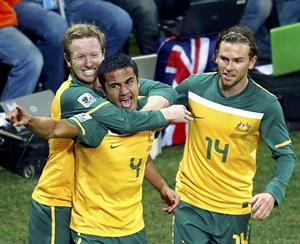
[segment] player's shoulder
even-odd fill
[[[75,111],[79,112],[89,111],[89,110],[94,108],[107,101],[103,98],[100,93],[91,88],[84,86],[71,85],[68,89],[64,90],[60,97],[60,104],[63,111],[68,111],[71,113]]]
[[[66,100],[80,100],[87,101],[87,99],[91,101],[97,99],[95,98],[99,97],[99,93],[98,95],[95,90],[87,86],[83,85],[71,84],[68,88],[63,90],[61,94],[61,99]]]
[[[269,101],[271,102],[279,99],[274,94],[262,86],[252,79],[251,80],[253,89],[256,95],[256,97],[259,101],[260,99],[262,100]]]
[[[219,75],[217,72],[212,72],[208,73],[202,73],[191,75],[190,77],[183,81],[183,86],[188,87],[189,90],[201,90],[211,86],[216,82],[214,81],[218,81],[220,76]]]

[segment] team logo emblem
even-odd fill
[[[91,94],[87,92],[85,93],[84,93],[77,99],[80,103],[81,104],[86,108],[90,107],[90,105],[96,101],[96,98],[91,95]]]
[[[230,137],[235,138],[246,139],[247,137],[247,135],[249,131],[252,126],[246,122],[242,122],[238,123],[234,128],[235,130],[230,136]]]
[[[83,113],[79,114],[78,114],[73,117],[77,118],[80,122],[82,122],[92,119],[92,118],[89,114]]]
[[[241,132],[245,132],[249,131],[249,130],[251,127],[252,126],[247,123],[241,122],[235,127],[236,130]]]

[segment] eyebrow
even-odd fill
[[[232,59],[243,59],[244,61],[245,57],[235,57]],[[225,55],[220,54],[220,57],[223,58],[227,58],[227,59],[229,58]]]
[[[134,75],[131,76],[124,81],[126,81],[134,79]]]
[[[130,80],[134,79],[134,75],[129,77],[123,81],[121,82],[126,82]],[[105,81],[110,84],[109,85],[113,84],[120,83],[120,82],[113,80],[115,81]]]

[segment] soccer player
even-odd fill
[[[95,128],[92,117],[93,112],[87,114],[75,116],[69,119],[77,128],[76,140],[83,145],[76,144],[75,182],[71,226],[73,233],[74,242],[87,243],[147,243],[144,228],[142,202],[142,185],[144,176],[159,192],[162,198],[169,205],[164,209],[168,212],[173,212],[179,201],[178,195],[168,187],[156,169],[149,155],[154,138],[155,131],[145,131],[130,135],[118,135],[104,129]],[[136,64],[128,55],[118,54],[104,60],[99,69],[99,80],[109,100],[120,107],[131,110],[140,108],[146,103],[145,96],[138,99],[139,89],[138,70]],[[30,117],[20,110],[20,121],[26,122],[23,118]],[[38,123],[32,122],[30,127],[44,126],[42,122]],[[100,145],[95,148],[89,148],[96,142],[103,139]]]
[[[247,72],[254,67],[257,57],[257,45],[252,33],[243,27],[235,26],[224,31],[217,38],[215,54],[215,60],[218,67],[218,72],[192,75],[175,88],[179,95],[179,101],[187,106],[195,118],[189,125],[188,132],[183,155],[176,178],[176,190],[179,194],[181,199],[174,216],[174,244],[185,243],[193,244],[210,243],[249,243],[249,237],[250,219],[259,220],[266,219],[271,213],[274,207],[279,205],[284,197],[287,184],[294,170],[295,156],[286,126],[282,110],[277,98],[253,81]],[[276,163],[274,174],[272,178],[265,188],[264,192],[252,196],[253,186],[253,181],[256,171],[256,151],[261,138],[266,142]]]
[[[89,24],[77,24],[70,27],[65,33],[63,41],[64,56],[71,73],[68,80],[63,83],[56,94],[51,107],[51,118],[55,120],[62,118],[67,118],[73,115],[96,108],[94,115],[101,124],[119,133],[126,133],[165,126],[167,123],[161,111],[141,112],[120,109],[108,102],[102,97],[102,93],[98,91],[99,87],[99,83],[97,77],[97,71],[99,66],[104,58],[105,48],[105,36],[96,26]],[[69,227],[72,202],[72,194],[74,183],[74,142],[70,139],[49,139],[49,157],[38,183],[32,194],[32,204],[30,212],[29,227],[29,242],[32,244],[69,243],[70,239],[70,231]],[[149,99],[153,101],[152,94],[155,100],[161,100],[161,106],[169,105],[176,97],[176,93],[172,88],[164,86],[162,83],[155,83],[143,80],[140,87],[142,92],[146,95],[150,96]],[[156,95],[162,95],[160,98]]]
[[[156,131],[145,131],[136,134],[123,136],[108,132],[101,143],[97,148],[89,148],[84,145],[76,144],[76,164],[75,177],[82,180],[75,182],[71,228],[74,242],[87,243],[124,243],[136,244],[147,243],[144,227],[142,200],[142,186],[144,175],[147,180],[156,187],[162,197],[168,205],[165,211],[172,212],[179,202],[179,198],[166,184],[157,171],[149,155]],[[118,54],[104,60],[99,69],[99,80],[108,99],[119,107],[132,110],[141,108],[146,101],[143,97],[138,99],[139,91],[138,70],[136,65],[128,55]],[[95,134],[94,129],[89,127],[88,123],[82,122],[78,128],[84,128],[86,135],[81,134],[79,138],[89,138],[89,133]],[[77,119],[75,124],[80,122]],[[90,172],[94,172],[91,176]]]

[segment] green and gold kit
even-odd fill
[[[225,97],[221,92],[218,84],[220,77],[218,73],[193,75],[181,83],[176,89],[179,95],[179,102],[188,106],[195,119],[189,124],[187,137],[183,156],[176,179],[176,189],[182,200],[196,207],[218,213],[238,215],[251,213],[251,206],[247,203],[252,196],[253,186],[253,178],[256,172],[256,154],[258,145],[261,139],[266,142],[272,153],[272,157],[276,160],[275,174],[264,190],[271,193],[275,198],[278,205],[284,197],[286,185],[293,171],[295,161],[295,157],[281,108],[277,98],[250,79],[246,88],[239,94],[232,97]]]
[[[91,116],[81,117],[77,115],[68,120],[73,123],[82,131],[77,139],[76,148],[75,176],[76,178],[74,192],[71,228],[78,233],[106,237],[118,237],[127,236],[138,232],[144,228],[142,200],[142,185],[144,177],[145,167],[154,139],[154,131],[145,131],[129,135],[118,135],[95,127]],[[86,146],[94,146],[96,141],[100,142],[102,140],[101,144],[95,148],[90,148]],[[140,100],[138,104],[142,104]]]
[[[76,114],[83,113],[92,110],[94,116],[100,124],[100,127],[108,128],[119,133],[127,133],[141,130],[158,128],[168,125],[160,111],[143,112],[131,111],[123,110],[108,102],[102,96],[102,94],[92,89],[88,86],[78,81],[75,77],[71,75],[68,80],[63,83],[57,92],[51,107],[51,117],[56,120],[63,118],[67,118]],[[73,189],[74,175],[74,165],[73,144],[72,140],[66,139],[52,139],[48,142],[50,151],[48,160],[41,176],[32,196],[34,200],[45,205],[56,206],[62,206],[71,207],[71,194]],[[162,83],[155,82],[148,80],[141,80],[140,89],[140,93],[147,96],[160,95],[165,97],[172,103],[176,100],[177,95],[173,88]]]

